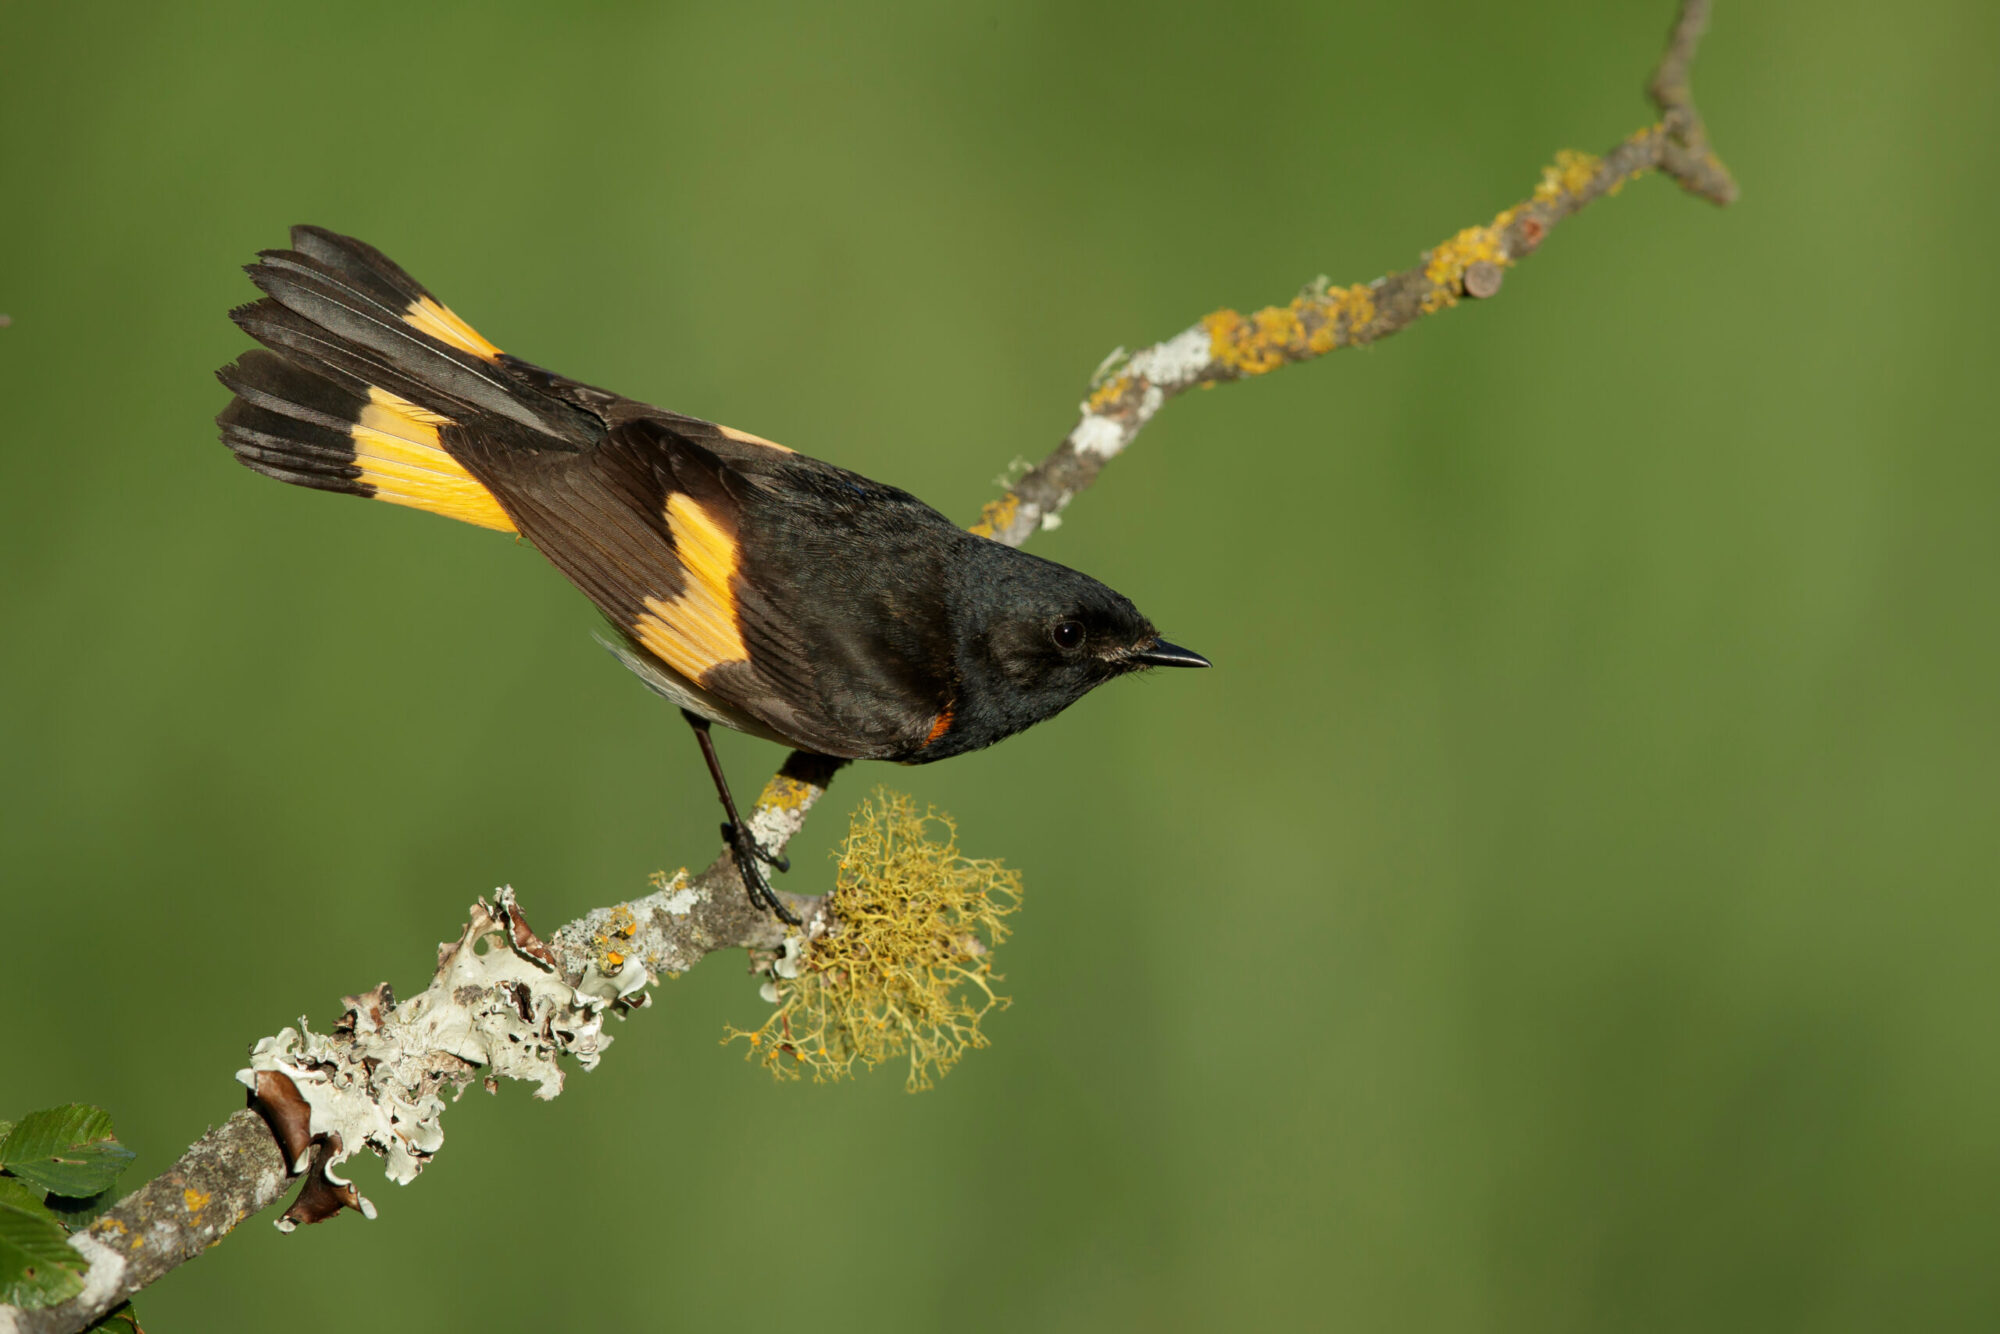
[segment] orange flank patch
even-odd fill
[[[485,339],[450,309],[427,296],[420,297],[405,308],[403,319],[405,323],[452,347],[488,361],[493,361],[501,355],[500,350]]]
[[[948,704],[934,722],[923,744],[925,748],[947,734],[954,720],[954,707]]]
[[[633,629],[638,641],[681,676],[698,684],[705,673],[728,663],[746,661],[749,655],[740,631],[733,582],[739,555],[734,540],[697,501],[679,492],[668,498],[665,514],[685,578],[684,590],[671,599],[648,597]]]
[[[489,491],[462,468],[439,444],[439,426],[450,424],[449,420],[378,388],[370,388],[370,402],[349,430],[362,480],[374,488],[375,498],[498,531],[513,532],[516,528]]]
[[[737,442],[764,446],[788,453],[796,452],[787,447],[765,438],[727,426],[717,424],[717,429],[724,436]]]

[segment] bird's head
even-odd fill
[[[954,730],[979,728],[992,734],[971,744],[988,744],[1056,714],[1100,684],[1123,675],[1153,667],[1208,667],[1208,659],[1163,640],[1150,621],[1124,596],[1095,579],[1060,564],[997,544],[981,541],[983,559],[966,562],[958,605],[964,615],[960,638],[960,671],[967,684]],[[968,716],[967,704],[985,717]]]

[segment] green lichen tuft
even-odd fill
[[[992,951],[1008,934],[1003,919],[1016,910],[1020,896],[1020,875],[995,861],[967,859],[958,852],[952,820],[933,811],[919,815],[908,797],[878,789],[855,813],[841,852],[830,907],[840,927],[809,945],[795,977],[774,977],[777,1008],[758,1030],[730,1029],[726,1041],[745,1040],[753,1057],[782,1080],[810,1073],[816,1082],[846,1078],[857,1062],[869,1067],[906,1056],[910,1091],[926,1089],[971,1050],[988,1045],[980,1025],[989,1013],[1009,1002],[993,990]]]

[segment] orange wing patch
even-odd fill
[[[787,447],[765,438],[727,426],[718,424],[715,428],[725,437],[738,442],[768,447],[787,453],[796,452]]]
[[[414,300],[405,308],[403,319],[406,324],[450,346],[490,362],[499,358],[501,352],[452,311],[428,296]]]
[[[440,445],[438,428],[451,421],[379,388],[370,388],[370,402],[349,430],[361,479],[374,488],[375,498],[427,511],[494,530],[512,532],[516,528],[489,491],[462,468]]]
[[[648,597],[633,630],[640,643],[683,677],[698,684],[705,673],[720,666],[749,659],[739,626],[733,580],[739,562],[736,543],[701,505],[685,494],[676,493],[668,498],[665,514],[687,582],[682,592],[672,599]]]

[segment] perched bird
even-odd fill
[[[1207,667],[1206,658],[1166,642],[1124,596],[1084,574],[965,531],[911,495],[743,431],[671,412],[560,376],[500,351],[372,246],[316,227],[294,227],[289,250],[265,251],[246,271],[266,296],[230,314],[262,346],[217,373],[236,397],[218,417],[222,440],[247,467],[284,482],[405,505],[526,538],[598,607],[617,632],[613,651],[655,691],[680,707],[696,732],[729,823],[723,827],[751,900],[792,921],[758,865],[766,857],[740,819],[707,730],[714,722],[824,756],[923,763],[982,748],[1056,714],[1100,683],[1145,667]]]

